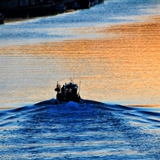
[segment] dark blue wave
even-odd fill
[[[159,114],[154,111],[145,111],[145,108],[127,107],[128,106],[106,104],[99,102],[88,100],[83,100],[83,103],[70,102],[61,104],[56,104],[55,99],[51,99],[31,105],[9,110],[3,111],[0,112],[0,139],[2,159],[62,159],[70,158],[73,159],[136,159],[151,159],[155,157],[159,157],[159,145],[158,134],[154,134],[152,128],[158,127],[157,122],[152,121],[155,125],[150,125],[151,119],[158,118]],[[151,117],[147,119],[146,115]],[[146,129],[143,125],[148,126]],[[155,152],[147,152],[150,150]],[[149,133],[150,130],[153,133]],[[156,142],[153,140],[157,139]]]

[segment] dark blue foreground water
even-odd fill
[[[15,109],[3,111],[0,112],[0,155],[1,159],[146,159],[160,159],[160,132],[159,134],[160,111],[159,109],[139,108],[129,107],[117,105],[110,105],[92,101],[86,100],[81,103],[69,102],[65,104],[55,104],[55,99],[42,102],[31,106],[27,106]]]

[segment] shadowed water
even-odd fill
[[[76,159],[150,159],[160,159],[160,153],[159,140],[160,133],[155,130],[159,129],[160,114],[159,110],[151,110],[148,108],[138,108],[115,105],[110,105],[92,101],[86,100],[81,103],[69,102],[65,104],[55,104],[55,100],[53,99],[32,105],[10,110],[2,111],[0,113],[1,122],[0,123],[0,130],[1,158],[4,159],[69,159],[67,158]]]

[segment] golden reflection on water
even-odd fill
[[[81,80],[81,94],[82,98],[96,100],[105,102],[109,102],[125,104],[159,104],[160,84],[160,24],[159,18],[157,17],[147,22],[121,25],[108,28],[99,31],[106,35],[111,34],[117,34],[117,37],[113,37],[100,39],[80,40],[75,40],[42,44],[22,46],[13,46],[5,48],[1,48],[2,54],[15,53],[19,56],[33,55],[36,59],[32,64],[34,69],[36,62],[41,69],[36,69],[34,74],[32,69],[30,75],[35,74],[34,78],[38,74],[44,74],[40,71],[45,71],[44,76],[47,76],[48,82],[48,87],[44,86],[43,82],[38,82],[44,87],[42,92],[44,92],[51,86],[53,86],[53,81],[59,81],[63,82],[69,80],[70,77],[75,77],[75,81],[78,82]],[[39,63],[40,58],[46,60],[46,62]],[[46,66],[47,60],[48,61],[47,68]],[[50,90],[47,94],[51,94]],[[34,83],[34,81],[30,83]]]

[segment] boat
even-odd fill
[[[92,7],[91,6],[91,0],[81,0],[80,3],[81,8],[84,9]]]
[[[57,3],[55,7],[55,10],[58,12],[65,12],[67,8],[66,8],[65,4],[61,2],[62,3]]]
[[[4,16],[1,12],[0,14],[0,24],[3,24],[4,22]]]
[[[61,87],[61,86],[57,81],[57,87],[56,85],[55,91],[57,92],[56,99],[58,102],[59,103],[72,101],[75,102],[81,102],[81,98],[78,92],[78,85],[72,82],[70,82],[66,84]]]

